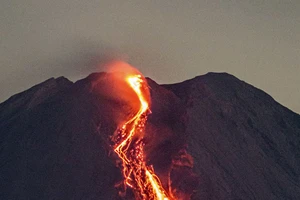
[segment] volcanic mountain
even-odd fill
[[[167,85],[160,85],[147,77],[151,98],[151,113],[148,117],[144,139],[146,163],[152,165],[163,186],[167,188],[169,183],[177,199],[214,200],[247,199],[300,199],[300,116],[281,105],[266,93],[226,73],[209,73],[180,83]],[[113,79],[111,73],[93,73],[86,78],[73,83],[64,77],[52,78],[12,97],[0,104],[0,199],[55,199],[59,200],[74,199],[94,200],[125,199],[133,199],[130,189],[120,197],[118,185],[123,179],[119,167],[119,161],[112,149],[111,138],[117,127],[129,115],[136,110],[136,103],[127,87],[120,87],[124,82]]]

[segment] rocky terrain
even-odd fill
[[[148,165],[153,165],[164,186],[167,186],[169,177],[174,192],[179,198],[200,200],[211,199],[216,200],[239,199],[300,199],[300,116],[281,105],[266,93],[226,73],[209,73],[180,83],[168,85],[160,85],[148,78],[152,102],[145,135],[145,151]],[[111,148],[110,137],[122,121],[137,109],[136,99],[132,98],[131,91],[125,87],[120,87],[124,82],[112,78],[111,74],[103,73],[95,73],[74,83],[63,77],[48,80],[12,97],[0,104],[0,199],[85,199],[89,200],[108,199],[120,199],[115,185],[123,179],[116,164],[117,159]],[[123,198],[131,199],[129,195]]]

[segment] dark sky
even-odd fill
[[[96,63],[104,58],[121,58],[128,61],[143,73],[160,83],[170,83],[182,81],[211,71],[218,72],[228,72],[249,83],[267,92],[278,101],[296,112],[300,112],[300,0],[158,0],[134,0],[130,1],[120,0],[91,0],[87,1],[77,0],[2,0],[0,8],[0,64],[1,68],[0,81],[0,103],[12,95],[51,77],[65,76],[72,80],[76,80],[101,69]]]

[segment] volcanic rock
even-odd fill
[[[200,180],[199,187],[192,199],[295,199],[300,199],[300,116],[276,102],[273,98],[264,92],[226,73],[210,73],[178,84],[164,85],[164,87],[172,91],[185,102],[188,118],[186,133],[188,137],[188,151],[194,159],[194,169]]]
[[[168,85],[160,85],[147,78],[150,89],[152,114],[149,115],[145,135],[145,153],[147,164],[153,166],[156,173],[160,178],[165,188],[171,185],[172,191],[179,199],[211,199],[219,200],[232,199],[300,199],[300,116],[281,105],[266,93],[226,73],[210,73],[181,83]],[[89,200],[100,199],[120,199],[115,185],[123,180],[117,164],[118,157],[113,153],[110,139],[120,123],[137,110],[138,102],[124,82],[107,73],[94,73],[86,78],[73,83],[62,77],[48,80],[8,99],[0,105],[0,199],[85,199]],[[125,198],[130,199],[130,190],[129,194]]]

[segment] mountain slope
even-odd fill
[[[164,86],[179,96],[185,102],[189,119],[186,131],[188,138],[189,151],[195,160],[195,171],[200,177],[201,183],[195,199],[300,199],[300,116],[277,103],[268,95],[262,91],[228,74],[222,73],[210,73],[182,83]]]
[[[147,78],[151,94],[151,111],[146,128],[145,147],[147,163],[154,166],[155,171],[161,179],[165,187],[170,176],[177,195],[185,199],[195,190],[191,199],[300,199],[300,116],[280,105],[264,92],[227,74],[210,73],[181,83],[161,86]],[[128,97],[131,92],[127,87],[120,87],[124,82],[113,79],[111,74],[103,73],[95,73],[82,80],[73,83],[64,78],[51,79],[17,95],[0,104],[0,189],[0,199],[119,199],[115,184],[123,179],[115,163],[116,157],[111,150],[110,136],[114,133],[118,124],[126,119],[128,115],[136,110],[136,99]],[[129,193],[126,198],[131,198]]]

